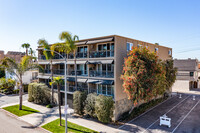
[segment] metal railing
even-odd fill
[[[102,71],[90,70],[90,74],[89,72],[90,77],[100,77],[113,78],[114,76],[114,72],[104,71]]]
[[[114,50],[108,50],[104,51],[97,51],[81,52],[77,52],[76,54],[76,58],[88,58],[88,54],[89,56],[89,58],[94,58],[109,57],[114,57]],[[46,57],[44,55],[40,55],[39,54],[38,59],[42,60],[46,60]],[[68,59],[74,59],[74,55],[75,54],[72,53],[68,54]],[[56,54],[53,56],[53,59],[63,59],[62,57]],[[59,53],[64,57],[67,55],[64,53]]]
[[[76,74],[77,72],[77,76],[88,76],[87,70],[83,71],[85,70],[77,70]],[[75,71],[73,70],[69,70],[68,73],[68,75],[73,75],[74,76],[75,75]]]
[[[88,53],[86,52],[77,52],[76,54],[76,58],[87,58]],[[74,55],[75,54],[72,53],[68,54],[68,59],[74,59]]]
[[[90,59],[91,58],[95,58],[108,57],[114,57],[114,50],[108,50],[106,51],[90,51],[89,54]]]
[[[61,85],[60,88],[61,91],[64,91],[65,90],[65,86],[63,85]],[[53,85],[53,89],[57,90],[57,85]]]
[[[60,75],[64,75],[65,74],[65,70],[63,69],[53,69],[53,74]]]
[[[77,90],[80,91],[88,91],[88,88],[87,87],[83,87],[77,86]],[[67,91],[72,92],[76,91],[75,86],[69,85],[69,90]]]
[[[55,54],[52,59],[64,59],[62,57],[57,54]],[[38,59],[42,60],[46,60],[46,59],[45,55],[40,55],[39,54]],[[64,57],[67,55],[64,53],[59,53]]]
[[[39,70],[39,73],[43,73],[50,74],[51,72],[51,70],[49,69],[45,69],[42,71],[43,70]]]
[[[87,52],[77,52],[76,57],[77,58],[87,58],[87,54],[88,56]]]

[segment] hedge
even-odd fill
[[[86,114],[92,117],[96,117],[95,110],[95,105],[97,94],[95,93],[90,93],[89,95],[88,93],[86,100],[85,101],[85,105],[84,110],[85,114]]]
[[[104,123],[108,123],[111,122],[113,116],[114,102],[112,97],[102,95],[98,95],[96,99],[95,108],[95,112],[97,116],[98,120]]]
[[[31,102],[38,104],[46,105],[50,103],[50,100],[51,96],[50,91],[47,85],[46,85],[42,83],[30,83],[28,87],[28,101]]]
[[[12,94],[16,83],[15,80],[8,78],[9,79],[4,78],[0,78],[0,92],[4,93],[5,94]]]
[[[80,115],[83,115],[84,113],[84,106],[87,95],[85,92],[77,91],[76,90],[73,94],[73,104],[74,112]]]

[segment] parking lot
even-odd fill
[[[181,98],[180,99],[180,94],[178,94],[159,104],[153,108],[136,118],[125,124],[120,127],[118,127],[122,130],[137,133],[170,133],[168,132],[177,133],[200,133],[200,95],[186,94],[181,94]],[[163,126],[165,125],[160,126],[160,116],[163,116],[165,113],[170,119],[171,117],[171,127]],[[195,100],[194,101],[193,96],[195,96]]]

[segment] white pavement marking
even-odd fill
[[[181,121],[174,129],[172,132],[172,133],[176,132],[175,131],[186,118],[192,111],[199,103],[200,101],[200,99],[193,107],[186,115]]]
[[[171,97],[166,100],[158,104],[152,108],[151,108],[145,112],[133,119],[127,123],[126,123],[118,128],[119,129],[123,128],[123,127],[127,125],[125,124],[128,124],[140,117],[152,110],[158,106],[173,98],[174,97]]]
[[[188,96],[176,105],[175,106],[165,113],[166,114],[173,110],[173,109],[179,105],[184,101],[190,96],[192,95],[190,95]],[[144,133],[152,126],[158,121],[160,120],[158,118],[156,121],[152,123],[149,127],[145,129],[142,133]]]

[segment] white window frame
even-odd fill
[[[97,94],[100,94],[108,96],[113,96],[114,98],[114,89],[113,89],[113,93],[112,91],[112,88],[115,88],[114,87],[114,85],[111,85],[111,95],[108,95],[107,92],[108,85],[104,85],[106,86],[106,94],[103,94],[102,91],[102,85],[100,83],[101,88],[101,92],[100,93],[98,92],[99,88],[99,85],[98,84],[96,85],[97,89]]]
[[[172,55],[172,51],[170,49],[168,52],[168,55]]]
[[[133,48],[133,43],[127,42],[126,44],[126,48],[128,43],[129,45],[128,44],[129,48],[127,50],[127,52],[131,51]]]
[[[158,47],[155,47],[155,52],[158,53],[159,49]]]

